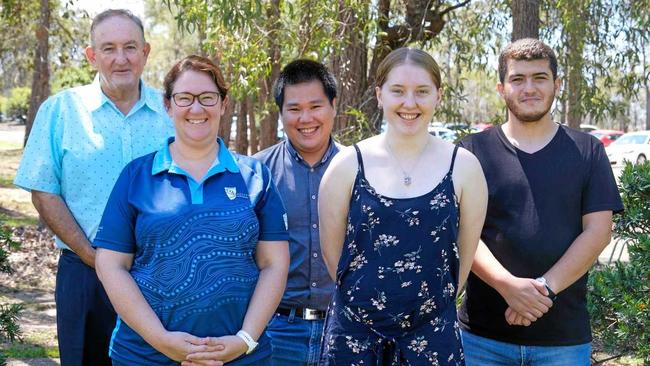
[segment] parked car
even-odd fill
[[[639,164],[645,163],[650,155],[650,131],[640,131],[638,132],[631,132],[623,135],[607,147],[606,150],[611,165],[616,166],[623,165],[624,160]]]
[[[428,126],[428,130],[430,134],[440,138],[447,141],[454,142],[456,138],[456,131],[453,130],[445,127],[432,126]]]
[[[477,130],[477,132],[480,132],[488,129],[494,127],[493,124],[489,123],[479,123],[475,125],[471,128]]]
[[[606,147],[623,135],[624,133],[623,131],[615,130],[606,130],[594,130],[589,133],[593,135],[599,139],[603,144]]]
[[[580,128],[579,129],[583,132],[591,133],[589,132],[591,132],[599,129],[600,128],[594,125],[584,124],[580,124]]]

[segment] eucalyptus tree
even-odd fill
[[[281,65],[296,57],[308,57],[329,64],[337,77],[341,91],[335,131],[359,130],[358,126],[365,126],[360,133],[366,135],[378,130],[381,120],[374,97],[374,76],[377,66],[392,49],[407,45],[429,46],[445,27],[451,14],[469,4],[470,0],[406,0],[398,1],[380,0],[376,3],[360,0],[297,0],[293,1],[275,0],[251,0],[245,1],[223,0],[163,0],[164,4],[178,6],[181,10],[176,18],[180,25],[193,30],[200,24],[207,24],[207,45],[212,55],[222,63],[229,73],[233,82],[233,97],[240,103],[245,100],[254,100],[256,113],[261,117],[260,149],[275,142],[275,127],[277,123],[277,110],[270,101],[270,87]]]

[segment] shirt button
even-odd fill
[[[313,200],[317,199],[316,198],[316,195],[312,195],[311,198]]]
[[[312,224],[312,228],[316,229],[317,228],[317,224]]]
[[[312,282],[311,286],[312,284],[312,287],[316,287],[317,285],[317,283],[316,282]]]
[[[310,172],[312,172],[313,174],[314,170],[313,168],[312,168],[310,168]]]
[[[314,258],[317,258],[318,257],[318,253],[316,252],[314,252],[313,255]]]

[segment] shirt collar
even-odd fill
[[[158,90],[148,87],[141,79],[139,84],[140,92],[140,98],[133,107],[131,113],[138,109],[142,105],[147,105],[152,110],[159,114],[164,114],[168,113],[164,109],[162,101],[162,94]],[[97,74],[91,84],[91,92],[85,96],[85,103],[91,111],[95,111],[101,107],[106,103],[113,105],[116,109],[114,103],[102,92],[99,80],[99,74]]]
[[[317,165],[323,164],[329,160],[335,152],[335,143],[331,136],[329,137],[328,147],[320,161]],[[297,160],[302,161],[304,160],[300,153],[295,149],[287,137],[284,141],[285,146],[291,157]]]
[[[221,138],[217,138],[217,142],[219,145],[219,152],[212,165],[205,177],[206,178],[219,172],[226,171],[226,170],[233,173],[238,173],[239,169],[236,161]],[[175,141],[175,137],[169,137],[166,145],[155,153],[152,168],[152,175],[158,174],[164,171],[174,172],[176,165],[173,161],[169,147],[170,144]]]

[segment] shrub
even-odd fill
[[[31,93],[31,89],[27,87],[16,87],[10,90],[10,95],[6,102],[5,109],[3,113],[5,120],[14,121],[25,123],[29,107]]]
[[[74,87],[91,83],[93,81],[94,71],[87,61],[83,61],[80,66],[67,66],[57,69],[54,73],[52,84],[52,95],[64,89]]]
[[[21,333],[17,320],[22,310],[22,305],[16,304],[0,304],[0,341],[7,340],[13,342],[20,339]],[[8,264],[8,251],[17,249],[19,245],[11,239],[11,235],[8,229],[0,223],[0,272],[9,273],[14,272]],[[6,365],[6,358],[0,351],[0,366]]]
[[[597,340],[601,341],[606,351],[633,354],[644,359],[646,364],[650,364],[650,217],[650,163],[635,165],[627,163],[620,178],[619,186],[625,209],[624,213],[615,217],[614,235],[627,243],[630,261],[626,263],[621,262],[611,266],[597,267],[591,272],[589,284],[589,306],[592,316],[592,329]]]
[[[4,122],[5,118],[6,110],[7,98],[3,96],[0,95],[0,122]]]

